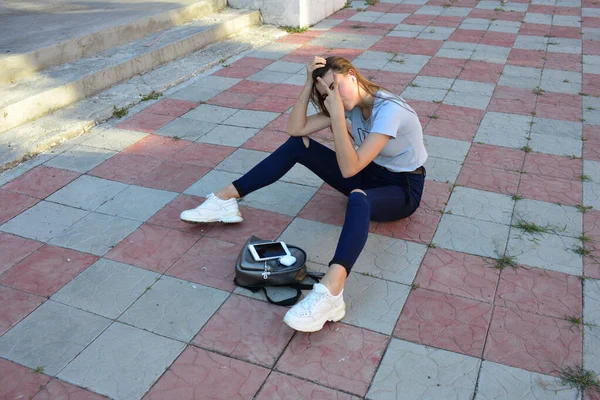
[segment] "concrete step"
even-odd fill
[[[134,114],[177,91],[194,84],[203,77],[222,67],[223,63],[230,64],[256,48],[269,44],[287,34],[277,27],[266,25],[260,25],[243,29],[224,40],[209,45],[195,52],[154,69],[146,74],[135,76],[106,90],[28,123],[22,125],[0,134],[0,174],[0,186],[14,176],[38,165],[53,156],[51,149],[84,134],[97,125],[105,122],[109,125],[118,124],[121,120],[113,118],[113,107],[122,108],[130,108],[129,115]],[[164,95],[156,101],[142,101],[142,97],[154,91]]]
[[[91,96],[116,84],[139,74],[143,74],[158,66],[176,59],[233,34],[246,27],[260,24],[260,12],[225,9],[224,11],[143,38],[69,63],[50,68],[22,81],[0,88],[0,133],[37,118],[52,111],[57,110],[84,98]]]
[[[227,7],[227,0],[191,0],[165,1],[150,3],[133,0],[122,0],[109,5],[102,6],[97,3],[87,4],[70,0],[60,0],[51,5],[43,3],[25,5],[21,3],[12,3],[3,14],[0,4],[0,24],[3,28],[4,35],[0,38],[0,85],[5,85],[33,75],[39,71],[137,40],[152,33],[159,32],[212,14]],[[65,24],[65,17],[70,23]]]

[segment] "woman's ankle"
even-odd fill
[[[239,194],[233,185],[230,184],[222,189],[215,193],[215,196],[220,199],[225,201],[233,198],[236,199],[240,198]]]

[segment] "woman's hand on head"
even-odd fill
[[[307,80],[312,81],[312,74],[314,70],[325,67],[326,62],[325,58],[319,56],[315,56],[313,60],[306,66],[307,74]]]
[[[339,116],[344,116],[344,106],[341,99],[338,88],[338,81],[337,74],[333,73],[333,82],[332,87],[328,87],[322,78],[320,77],[317,78],[317,86],[319,87],[321,95],[325,97],[324,104],[331,118],[336,118]]]

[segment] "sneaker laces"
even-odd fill
[[[318,305],[325,299],[326,295],[325,293],[317,293],[313,290],[298,304],[298,308],[303,309],[301,310],[305,312],[299,312],[302,314],[308,314],[306,315],[312,314],[312,310]]]

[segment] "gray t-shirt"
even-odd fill
[[[352,128],[352,135],[356,144],[360,145],[370,132],[392,136],[391,138],[374,160],[375,163],[394,172],[412,171],[423,165],[427,158],[427,153],[424,146],[422,128],[416,112],[400,97],[385,91],[379,90],[375,99],[372,113],[369,119],[365,120],[359,107],[345,113],[346,117],[350,121]]]

